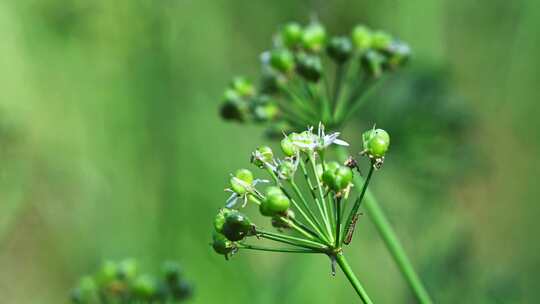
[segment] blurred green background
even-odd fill
[[[540,65],[540,3],[534,0],[434,1],[331,1],[122,0],[9,0],[0,2],[0,295],[3,303],[64,303],[77,278],[94,270],[104,258],[137,257],[147,270],[158,266],[163,259],[179,259],[187,276],[196,286],[194,303],[355,303],[355,294],[342,275],[331,278],[326,257],[258,253],[238,255],[227,263],[208,246],[214,213],[223,204],[228,173],[247,164],[249,152],[264,140],[261,127],[236,125],[221,121],[217,114],[222,91],[232,76],[242,74],[255,78],[259,67],[258,54],[270,45],[270,37],[280,24],[293,20],[304,22],[315,12],[333,34],[346,34],[357,22],[387,30],[411,44],[415,54],[410,66],[389,79],[345,131],[344,137],[358,147],[359,131],[376,122],[393,134],[393,149],[373,186],[436,303],[539,303],[540,264],[538,235],[539,196],[540,108],[538,88]],[[376,303],[415,303],[369,220],[362,217],[349,259]]]

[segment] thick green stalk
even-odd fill
[[[336,254],[336,260],[338,264],[342,270],[364,304],[371,304],[373,303],[355,275],[344,256],[342,253]]]
[[[403,276],[413,291],[414,295],[421,304],[431,304],[432,301],[417,273],[415,271],[413,266],[389,221],[373,195],[368,189],[365,198],[364,208],[366,209],[366,212],[372,221]],[[346,150],[341,147],[338,151],[339,158],[343,161],[347,160],[348,155]],[[359,175],[355,175],[354,183],[357,187],[361,187],[364,183],[363,179]]]

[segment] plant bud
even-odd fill
[[[290,206],[290,200],[283,192],[279,187],[272,186],[267,188],[266,193],[266,197],[263,201],[260,209],[262,214],[267,216],[271,216],[282,213],[286,212]]]
[[[158,288],[156,280],[152,277],[147,275],[140,276],[133,282],[132,287],[134,295],[140,299],[149,300],[153,298],[156,294]]]
[[[353,174],[352,170],[348,167],[340,165],[336,162],[331,162],[326,165],[326,169],[322,175],[322,179],[325,185],[326,185],[331,189],[336,192],[338,192],[346,188],[350,184],[352,180]]]
[[[73,291],[71,295],[71,299],[73,303],[91,303],[94,299],[97,293],[98,289],[94,280],[91,276],[85,276],[80,279],[78,286]]]
[[[260,122],[273,121],[277,117],[279,113],[279,109],[276,103],[272,101],[266,96],[262,96],[256,99],[256,100],[252,105],[252,110],[255,121]]]
[[[277,169],[279,178],[286,180],[289,180],[294,176],[295,172],[295,165],[290,161],[284,161],[279,164]]]
[[[226,216],[222,231],[224,236],[231,241],[238,241],[244,239],[249,234],[252,229],[252,225],[250,220],[243,214],[237,211],[232,211]]]
[[[225,236],[219,233],[215,232],[213,234],[213,241],[212,246],[216,253],[221,254],[226,256],[231,253],[234,249],[234,244],[228,240]]]
[[[100,287],[102,287],[106,286],[117,279],[118,277],[118,267],[116,263],[112,261],[105,261],[102,265],[100,270],[98,274],[97,275],[97,282]]]
[[[248,187],[253,183],[253,175],[250,170],[246,169],[238,169],[235,174],[230,180],[230,184],[233,191],[240,195],[244,194],[248,191]]]
[[[232,210],[228,208],[221,208],[215,218],[214,223],[214,227],[216,232],[222,233],[224,222],[225,224],[225,219],[227,215],[231,213]]]
[[[389,48],[392,42],[393,38],[388,33],[381,31],[377,31],[372,34],[372,47],[377,50],[385,50]]]
[[[368,75],[374,78],[377,78],[381,76],[383,71],[382,68],[385,58],[383,55],[376,51],[372,50],[368,50],[361,58],[363,68],[364,68]]]
[[[358,51],[362,52],[372,47],[372,34],[370,30],[366,27],[362,25],[358,25],[353,29],[352,36],[352,40],[355,47]]]
[[[336,170],[335,175],[334,188],[338,190],[338,191],[344,189],[349,186],[352,181],[353,176],[353,172],[352,171],[349,167],[345,166],[341,166]]]
[[[191,297],[193,293],[193,289],[191,285],[186,282],[182,281],[180,281],[171,288],[171,290],[174,300],[178,301],[182,301],[187,299]]]
[[[314,55],[300,54],[297,60],[297,72],[304,78],[309,81],[314,82],[318,81],[322,75],[323,69],[321,61],[319,57]]]
[[[138,272],[138,268],[137,261],[134,259],[127,259],[122,261],[121,261],[118,266],[118,278],[125,280],[132,280],[136,277]]]
[[[233,120],[241,122],[245,121],[247,115],[248,109],[247,104],[234,89],[227,89],[224,93],[223,99],[223,103],[220,109],[220,114],[224,120]]]
[[[346,37],[334,37],[329,41],[327,48],[327,52],[330,58],[332,58],[335,62],[339,63],[343,63],[347,61],[350,57],[352,53],[352,44],[350,40]]]
[[[261,146],[256,149],[256,150],[252,155],[252,160],[253,164],[260,168],[264,168],[266,163],[272,163],[273,159],[273,152],[271,148],[267,146]]]
[[[384,53],[387,58],[386,62],[384,63],[384,67],[388,69],[394,69],[405,64],[410,57],[411,53],[410,47],[405,43],[397,41],[393,41]]]
[[[289,157],[295,156],[298,152],[299,150],[297,146],[293,144],[292,140],[287,136],[288,137],[283,138],[280,143],[281,148],[284,154]]]
[[[278,71],[282,73],[287,74],[293,71],[295,65],[294,60],[294,56],[289,50],[285,49],[276,49],[271,51],[270,58],[270,63],[273,68]]]
[[[281,33],[281,38],[285,46],[292,49],[297,47],[300,43],[302,39],[303,32],[302,28],[298,23],[292,22],[287,24],[282,28]]]
[[[162,273],[167,283],[171,284],[175,284],[180,281],[181,275],[181,269],[180,265],[176,262],[172,261],[166,261],[162,266]]]
[[[364,150],[372,157],[378,158],[383,157],[389,148],[390,140],[389,134],[385,130],[379,129],[369,130],[363,133],[362,137]]]
[[[255,93],[255,88],[252,83],[245,78],[243,77],[237,77],[232,80],[231,84],[231,88],[240,96],[245,97],[253,96]]]
[[[312,23],[305,28],[302,37],[302,44],[305,49],[311,52],[318,52],[323,48],[326,41],[326,32],[324,27],[319,23]]]

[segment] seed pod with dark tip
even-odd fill
[[[361,58],[361,62],[364,69],[368,75],[374,78],[377,78],[381,76],[383,71],[383,65],[386,58],[380,53],[376,51],[372,50],[367,50]]]
[[[347,61],[351,56],[353,48],[350,40],[346,37],[333,37],[329,42],[327,46],[327,52],[330,58],[332,58],[335,62],[339,63],[343,63]]]
[[[297,61],[297,73],[307,80],[313,82],[317,82],[321,78],[323,70],[321,61],[319,57],[314,55],[310,55],[303,53],[298,56]]]
[[[225,220],[222,231],[223,235],[230,241],[238,241],[244,239],[252,231],[253,227],[250,220],[243,214],[237,211],[233,211],[228,214]]]

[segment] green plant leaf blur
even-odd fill
[[[287,21],[307,22],[311,13],[317,13],[333,35],[343,34],[359,22],[394,33],[409,43],[414,53],[409,66],[387,80],[346,128],[343,135],[355,152],[361,149],[361,132],[375,123],[392,134],[392,146],[385,161],[385,167],[373,182],[372,191],[376,193],[436,303],[538,303],[540,291],[536,286],[540,271],[538,234],[540,156],[540,108],[538,86],[540,59],[540,2],[533,0],[429,1],[333,1],[119,0],[9,0],[0,2],[0,291],[2,303],[65,303],[76,280],[107,259],[137,258],[148,270],[168,259],[179,260],[196,289],[191,303],[351,303],[357,300],[344,275],[331,278],[329,262],[321,256],[265,253],[242,253],[227,263],[209,247],[213,216],[226,200],[227,174],[245,166],[250,152],[260,144],[279,145],[262,137],[263,128],[223,122],[217,115],[223,88],[232,76],[241,73],[255,80],[259,69],[258,54],[269,47],[272,34]],[[348,249],[348,259],[376,303],[414,303],[413,297],[367,217],[359,220],[354,246]]]

